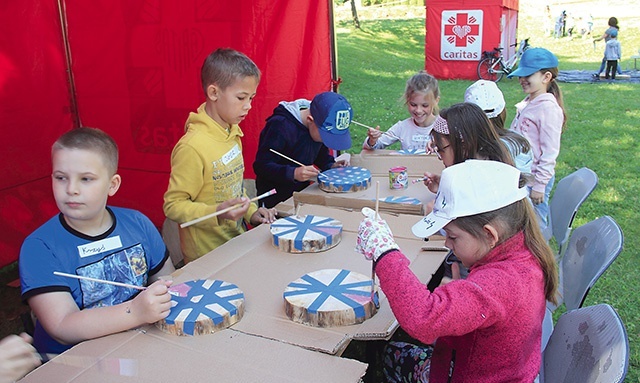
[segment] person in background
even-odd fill
[[[0,383],[10,383],[19,380],[32,370],[41,365],[41,360],[32,344],[32,338],[25,333],[18,335],[10,335],[0,340]]]
[[[374,129],[369,129],[367,136],[363,144],[363,149],[383,149],[398,141],[402,142],[402,150],[412,154],[424,153],[426,146],[430,139],[430,133],[438,112],[438,103],[440,99],[440,92],[437,80],[425,71],[420,71],[414,75],[407,81],[403,98],[411,117],[398,122],[385,132],[380,131],[379,126]]]
[[[608,21],[608,27],[604,33],[599,37],[594,39],[594,49],[595,47],[595,42],[603,40],[607,43],[611,38],[612,31],[616,31],[616,37],[619,33],[619,29],[618,20],[616,17],[610,17]],[[594,77],[598,78],[605,68],[607,60],[606,57],[603,56],[600,67],[597,73],[594,74]],[[620,65],[616,68],[617,74],[622,74]]]
[[[465,102],[477,104],[485,113],[491,122],[498,135],[507,148],[517,168],[524,173],[530,173],[533,156],[531,150],[529,143],[523,136],[510,130],[504,128],[507,112],[505,107],[506,105],[502,91],[498,87],[495,82],[484,80],[478,80],[467,88],[464,96]]]
[[[401,328],[421,343],[385,351],[384,372],[388,382],[532,382],[540,371],[542,324],[547,300],[555,302],[558,278],[554,255],[542,235],[530,203],[526,199],[528,193],[522,174],[513,166],[495,161],[469,160],[444,169],[442,175],[441,186],[432,212],[413,226],[412,233],[421,238],[428,237],[443,229],[446,233],[445,246],[452,249],[470,271],[466,279],[457,279],[430,292],[411,270],[410,263],[395,242],[389,226],[371,209],[363,208],[364,218],[359,226],[356,250],[372,261],[382,289]]]
[[[256,177],[256,190],[259,195],[275,188],[278,192],[261,200],[265,207],[270,208],[292,196],[294,191],[303,191],[320,172],[335,167],[348,166],[346,161],[336,161],[329,152],[329,148],[339,151],[349,149],[351,145],[349,127],[353,113],[351,106],[344,96],[333,92],[323,92],[315,96],[312,100],[300,99],[290,102],[282,101],[274,110],[272,115],[267,118],[265,126],[261,132],[256,156],[253,166]],[[271,151],[273,150],[304,165],[301,166]]]
[[[164,195],[163,209],[167,218],[179,223],[184,223],[238,204],[238,208],[179,230],[181,248],[186,263],[194,260],[248,230],[248,226],[274,222],[276,213],[274,209],[258,208],[257,204],[250,202],[243,187],[244,166],[241,139],[243,133],[238,124],[248,115],[260,78],[260,72],[255,63],[242,53],[231,49],[221,48],[211,53],[204,61],[201,71],[201,81],[206,100],[198,108],[196,113],[190,113],[185,125],[185,133],[174,147],[171,157],[171,172],[168,188]]]
[[[605,79],[610,79],[615,80],[617,68],[618,68],[618,62],[621,58],[621,44],[617,38],[618,32],[614,28],[610,33],[610,39],[606,42],[605,53],[606,66],[605,73]]]
[[[148,218],[136,210],[107,206],[108,197],[115,195],[121,184],[121,176],[117,174],[118,149],[113,139],[102,130],[91,128],[76,128],[62,135],[52,146],[52,187],[55,200],[60,213],[46,222],[27,237],[23,243],[19,257],[19,268],[23,302],[27,302],[35,315],[34,346],[39,352],[59,354],[80,342],[127,330],[164,319],[169,313],[171,307],[169,289],[171,282],[159,279],[175,271],[167,249],[157,229]],[[55,275],[58,272],[139,286],[143,290],[123,287]]]
[[[558,67],[558,58],[545,48],[532,48],[525,51],[516,70],[507,77],[518,76],[521,87],[526,95],[525,99],[516,105],[516,115],[511,124],[510,129],[524,136],[530,144],[533,155],[533,160],[531,172],[535,179],[530,191],[530,198],[534,206],[542,229],[548,225],[549,205],[549,199],[555,178],[555,169],[556,161],[560,151],[561,137],[566,121],[562,93],[556,80],[559,72]]]

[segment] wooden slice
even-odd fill
[[[354,192],[368,189],[371,184],[371,174],[369,170],[361,167],[343,167],[339,168],[333,168],[323,172],[318,175],[318,187],[325,192]]]
[[[383,202],[397,204],[421,205],[422,203],[420,200],[412,197],[400,196],[389,196],[385,198],[380,198],[380,201]]]
[[[292,253],[320,252],[331,248],[337,245],[341,241],[342,226],[341,222],[331,218],[309,215],[302,216],[291,216],[279,219],[272,223],[270,229],[272,236],[272,243],[282,251]]]
[[[169,291],[172,296],[171,301],[171,310],[169,316],[163,320],[156,322],[156,326],[165,332],[176,335],[201,335],[213,333],[231,326],[240,320],[244,313],[244,294],[236,285],[218,280],[205,279],[207,280],[195,280],[172,286]]]
[[[372,298],[371,292],[372,280],[364,275],[343,269],[325,269],[306,274],[289,284],[286,288],[284,294],[285,310],[287,315],[292,321],[316,327],[330,327],[351,325],[361,323],[375,315],[378,296],[377,291]]]

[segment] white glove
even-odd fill
[[[364,255],[366,259],[377,261],[381,254],[393,249],[399,249],[394,240],[393,235],[386,221],[376,216],[375,210],[365,207],[361,210],[365,217],[361,222],[359,226],[356,248],[356,251]]]

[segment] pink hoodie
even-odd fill
[[[543,273],[535,257],[524,245],[524,234],[520,232],[498,246],[472,267],[467,279],[454,281],[438,288],[431,294],[409,268],[409,260],[399,251],[391,252],[380,259],[375,267],[381,286],[401,327],[411,336],[425,343],[435,343],[431,364],[430,383],[448,382],[449,372],[452,367],[452,382],[532,382],[538,373],[541,360],[541,325],[545,310],[545,300]]]
[[[554,95],[550,93],[545,93],[530,100],[529,96],[516,105],[517,113],[511,124],[510,129],[522,135],[529,141],[533,155],[532,173],[535,177],[535,182],[531,189],[543,193],[547,184],[555,173],[555,166],[560,147],[562,128],[564,117],[563,112]]]

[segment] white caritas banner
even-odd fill
[[[455,10],[453,11],[442,11],[441,40],[441,60],[468,61],[477,61],[481,59],[482,48],[483,10]]]

